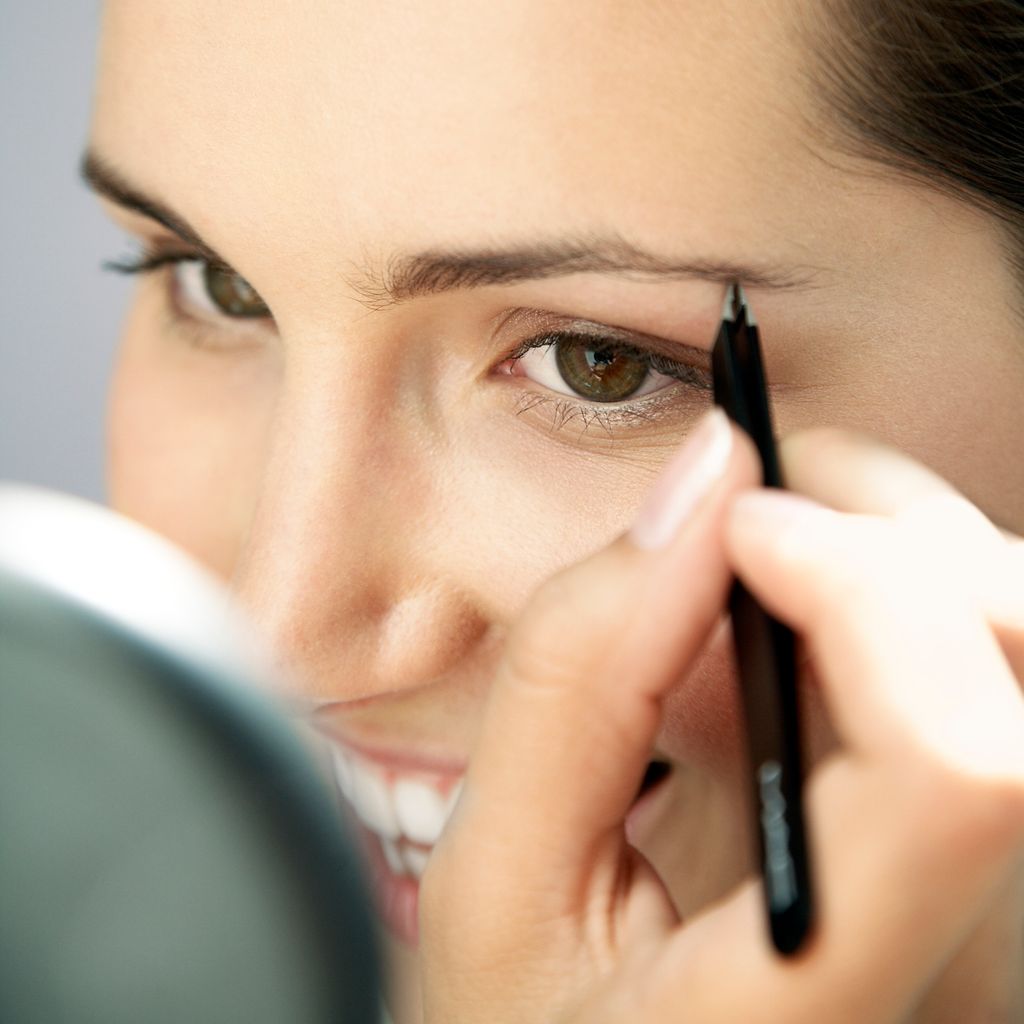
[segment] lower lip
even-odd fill
[[[357,824],[357,828],[362,838],[366,861],[370,870],[372,888],[379,915],[390,932],[401,941],[414,948],[418,945],[418,905],[419,885],[417,880],[409,876],[395,874],[388,865],[379,838],[364,826]]]
[[[663,796],[667,795],[677,767],[673,767],[671,771],[646,792],[632,805],[625,819],[624,826],[627,841],[632,845],[637,845],[641,837],[659,815]]]

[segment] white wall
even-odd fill
[[[88,0],[0,0],[0,357],[0,478],[35,482],[101,500],[103,495],[103,405],[109,368],[129,287],[128,281],[100,269],[101,261],[126,253],[125,237],[103,218],[93,197],[78,181],[77,163],[87,135],[99,5]]]

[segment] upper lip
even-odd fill
[[[349,750],[361,758],[395,770],[416,771],[440,775],[456,776],[464,774],[468,763],[466,758],[442,754],[427,753],[416,750],[414,745],[392,741],[386,745],[379,742],[356,737],[335,722],[323,716],[314,714],[312,720],[315,727],[334,742]]]

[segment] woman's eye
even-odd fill
[[[707,375],[694,367],[687,367],[628,346],[590,337],[555,332],[523,343],[510,359],[509,373],[528,378],[552,391],[601,403],[613,403],[643,396],[662,389],[681,379],[704,390]]]
[[[265,302],[244,278],[228,267],[199,259],[178,261],[173,268],[173,279],[176,296],[182,305],[211,317],[225,317],[236,319],[270,318],[271,313]]]

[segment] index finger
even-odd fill
[[[978,533],[995,538],[1018,539],[992,523],[959,491],[939,474],[906,453],[869,435],[836,428],[825,427],[802,430],[783,439],[779,446],[787,487],[839,511],[899,517],[920,504],[943,499],[962,500],[966,515],[973,515]]]
[[[955,536],[956,544],[945,543],[946,573],[959,575],[963,589],[976,594],[1018,677],[1024,679],[1024,541],[1009,530],[1000,528],[947,480],[906,453],[870,436],[834,428],[811,428],[788,436],[780,443],[780,454],[788,487],[838,511],[891,517],[912,524],[915,530],[931,534],[938,544]]]

